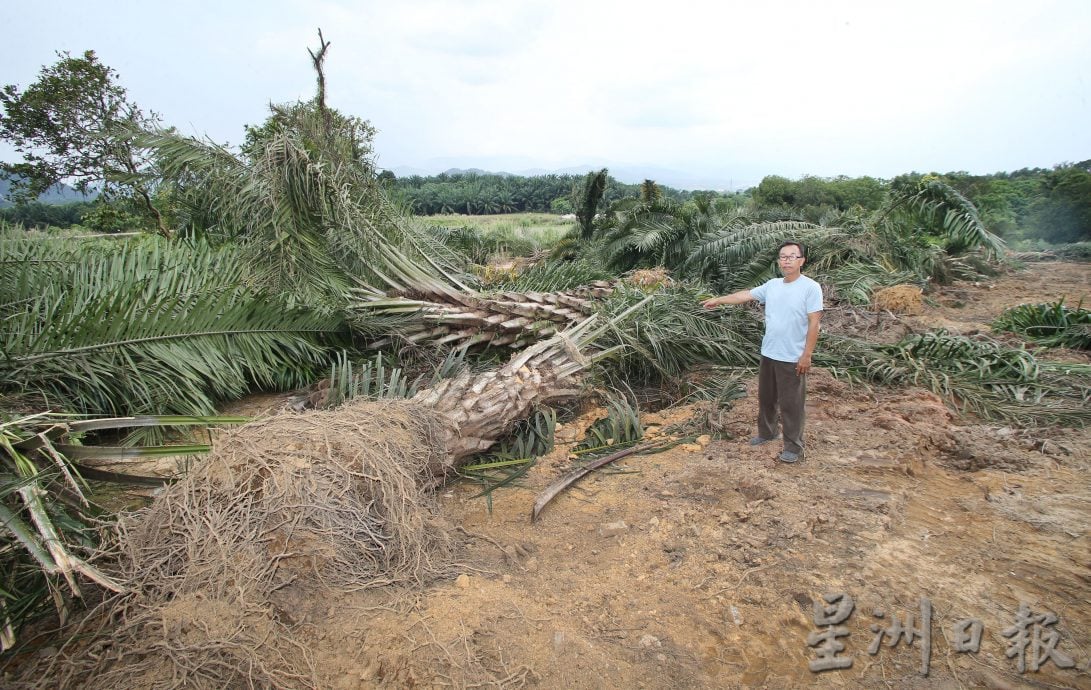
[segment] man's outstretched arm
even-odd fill
[[[751,294],[750,290],[748,289],[726,295],[712,298],[705,300],[702,304],[706,309],[711,309],[721,305],[736,305],[745,303],[755,299]]]

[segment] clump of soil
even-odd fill
[[[920,314],[923,308],[922,291],[920,287],[909,285],[895,285],[878,290],[874,293],[873,302],[876,309],[889,311],[898,314]]]

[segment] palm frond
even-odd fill
[[[989,232],[981,220],[976,207],[965,196],[949,185],[937,179],[932,178],[924,180],[914,192],[902,190],[893,192],[889,208],[903,207],[918,214],[928,222],[939,227],[946,237],[951,252],[956,253],[972,248],[980,247],[992,257],[999,255],[1005,247],[1003,240]]]
[[[326,342],[339,338],[345,330],[339,316],[288,308],[280,301],[249,286],[251,274],[244,259],[227,248],[216,249],[198,241],[188,246],[143,237],[134,242],[117,242],[100,250],[79,251],[71,246],[58,250],[58,243],[7,243],[11,265],[0,288],[0,310],[6,325],[0,344],[0,393],[38,396],[47,407],[72,412],[118,416],[165,413],[214,415],[216,401],[236,398],[253,388],[282,389],[305,385],[328,358]],[[50,263],[46,271],[37,259],[54,249],[59,263]]]
[[[988,419],[995,419],[1019,426],[1056,424],[1082,426],[1091,421],[1091,365],[1046,364],[1024,349],[1006,347],[992,340],[955,335],[939,331],[912,335],[893,345],[872,345],[850,338],[824,336],[815,362],[829,369],[835,376],[896,386],[917,385],[940,395],[954,408]]]
[[[717,288],[726,293],[758,284],[775,276],[776,253],[778,245],[787,239],[794,239],[811,244],[813,236],[828,232],[822,226],[795,220],[780,220],[755,223],[733,224],[711,233],[699,243],[685,260],[688,267],[715,265],[715,276],[703,276],[716,279]]]
[[[818,278],[824,287],[830,288],[825,295],[829,300],[841,300],[856,305],[865,305],[871,302],[873,293],[878,289],[898,285],[919,283],[920,277],[910,271],[890,271],[886,267],[873,263],[854,262],[842,264],[823,273]]]
[[[401,213],[375,178],[372,170],[349,152],[338,149],[340,139],[327,137],[314,108],[297,108],[281,114],[289,120],[249,149],[245,160],[225,148],[166,131],[148,135],[143,144],[154,149],[165,181],[173,190],[184,221],[193,231],[238,241],[251,260],[261,286],[291,295],[300,302],[337,305],[348,286],[444,293],[465,288],[458,277],[462,260],[422,225]]]
[[[1067,347],[1075,349],[1091,350],[1091,311],[1082,307],[1082,302],[1074,308],[1066,306],[1063,298],[1053,303],[1025,304],[1007,309],[992,323],[993,329],[1017,333],[1036,343],[1049,347]]]
[[[330,368],[328,393],[325,397],[323,407],[335,407],[350,400],[361,398],[377,400],[382,399],[402,399],[409,398],[416,394],[421,382],[419,377],[412,381],[408,380],[403,368],[389,365],[384,359],[383,353],[377,353],[373,359],[354,363],[345,352],[340,352]]]
[[[692,367],[706,363],[742,366],[756,364],[762,333],[762,325],[750,311],[743,309],[710,311],[701,306],[702,293],[696,287],[681,285],[659,290],[653,299],[640,313],[640,317],[621,322],[598,342],[602,347],[625,346],[610,363],[609,374],[622,380],[637,383],[680,377]],[[621,312],[647,295],[638,290],[620,289],[602,307],[605,314]]]
[[[0,627],[0,650],[6,651],[16,642],[16,631],[53,601],[63,618],[66,605],[59,583],[65,583],[68,596],[81,597],[80,576],[118,593],[126,590],[94,564],[95,549],[99,544],[100,532],[92,526],[101,511],[86,498],[87,479],[99,473],[93,468],[97,461],[138,456],[190,454],[208,449],[194,445],[139,449],[90,446],[79,443],[77,436],[88,431],[136,426],[238,423],[239,418],[148,417],[78,420],[66,416],[41,413],[0,421],[0,529]],[[131,482],[133,476],[111,472],[105,474],[116,481]]]
[[[607,396],[606,404],[607,416],[598,420],[588,428],[585,437],[573,448],[572,453],[585,461],[602,453],[636,444],[643,438],[644,428],[641,422],[639,407],[620,394],[615,393]]]
[[[473,462],[459,467],[459,473],[464,479],[480,484],[483,489],[471,498],[485,497],[490,513],[493,506],[493,494],[497,489],[517,483],[534,464],[537,458],[553,450],[557,418],[555,410],[549,407],[541,407],[528,419],[518,422],[507,437],[498,441],[498,449],[480,457]]]

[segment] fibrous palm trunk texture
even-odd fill
[[[517,353],[501,368],[481,373],[467,373],[442,381],[432,388],[419,392],[413,400],[433,407],[444,422],[446,447],[443,466],[430,468],[435,479],[440,480],[468,457],[489,447],[518,421],[528,416],[533,407],[579,394],[584,371],[593,361],[609,355],[613,349],[587,355],[582,351],[604,331],[604,327],[595,328],[597,316],[590,316],[570,328]],[[624,318],[646,303],[647,298],[615,318],[615,322]]]
[[[486,295],[469,292],[430,292],[426,295],[402,296],[378,296],[362,291],[356,292],[348,312],[355,316],[357,321],[365,324],[376,316],[402,316],[408,320],[393,327],[394,336],[371,343],[376,348],[396,339],[416,344],[427,343],[438,346],[476,346],[521,348],[548,338],[588,317],[593,312],[593,301],[611,294],[615,286],[605,281],[597,281],[581,289],[559,292],[505,292]]]

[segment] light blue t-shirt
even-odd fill
[[[765,305],[765,331],[761,348],[761,355],[777,361],[795,363],[802,355],[805,347],[808,324],[808,314],[823,310],[821,286],[815,281],[801,274],[796,280],[786,284],[782,278],[774,278],[749,291],[754,298]]]

